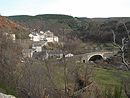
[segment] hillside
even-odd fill
[[[46,15],[28,16],[24,15],[18,16],[11,16],[8,18],[15,22],[20,24],[21,25],[31,29],[42,30],[44,31],[49,29],[49,30],[53,31],[56,35],[61,36],[59,35],[64,35],[72,38],[76,37],[79,38],[84,41],[88,41],[105,42],[111,42],[112,40],[112,34],[111,30],[114,30],[117,34],[117,36],[120,35],[120,37],[124,36],[125,29],[122,23],[125,23],[127,26],[129,31],[130,29],[130,18],[128,17],[123,17],[101,18],[97,18],[75,17],[70,16],[66,15],[50,14],[44,14]]]
[[[18,23],[31,29],[42,30],[44,31],[49,29],[50,30],[54,32],[55,34],[60,36],[61,35],[65,34],[65,35],[69,33],[70,36],[70,33],[74,32],[76,33],[79,28],[85,28],[83,27],[87,26],[88,23],[86,23],[90,21],[90,19],[84,18],[79,19],[71,16],[63,15],[50,14],[52,15],[45,14],[47,15],[28,16],[11,16],[8,18]]]
[[[28,29],[23,27],[16,23],[12,21],[6,17],[0,16],[0,31],[3,32],[11,33],[15,33],[17,38],[26,38],[28,33],[29,33],[29,30]]]

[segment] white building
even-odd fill
[[[54,42],[54,38],[52,37],[48,37],[46,38],[47,42],[50,42],[48,43],[53,42]]]
[[[10,34],[10,36],[12,40],[16,40],[16,38],[15,34]]]
[[[44,32],[44,34],[46,38],[49,37],[53,37],[54,36],[53,31],[52,33],[49,29],[48,31]]]
[[[48,31],[45,32],[44,35],[45,33],[45,37],[48,43],[49,42],[53,42],[51,43],[59,42],[59,40],[57,36],[54,36],[53,32],[52,32],[48,30]]]
[[[45,40],[46,39],[44,35],[42,35],[44,34],[40,35],[40,40]]]
[[[22,52],[24,58],[32,58],[33,54],[34,51],[31,49],[23,49]]]
[[[40,31],[40,34],[44,34],[44,32],[42,31]]]
[[[51,43],[59,42],[59,40],[57,36],[52,36],[54,37],[46,37],[47,42],[53,42]]]
[[[16,35],[12,33],[13,34],[5,33],[7,32],[3,33],[3,35],[5,35],[7,37],[12,39],[13,41],[16,40]]]
[[[33,34],[31,33],[29,34],[30,40],[33,40]]]
[[[37,42],[41,40],[39,39],[41,39],[39,35],[35,35],[37,36],[33,36],[33,41]]]
[[[54,42],[59,42],[59,38],[56,36],[54,36]]]
[[[33,33],[29,34],[30,40],[36,41],[40,41],[40,35],[36,32],[31,32]]]
[[[57,36],[54,36],[53,32],[52,32],[48,30],[48,31],[45,32],[41,31],[39,32],[41,33],[33,32],[30,34],[29,33],[30,40],[33,40],[35,42],[42,41],[56,43],[54,42],[59,42],[59,40]]]
[[[64,56],[66,57],[71,57],[75,56],[71,53],[69,53]]]
[[[34,51],[35,52],[42,52],[42,46],[32,46],[32,48]]]

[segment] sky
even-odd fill
[[[70,15],[76,17],[86,17],[90,18],[101,17],[130,17],[130,0],[0,0],[0,14],[4,16],[21,15],[30,15],[47,14],[61,14]]]

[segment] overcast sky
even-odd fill
[[[97,17],[130,17],[130,0],[0,0],[0,11],[1,15],[5,16],[16,15],[30,15],[47,14],[62,14],[71,15],[75,17],[90,17],[88,18]]]

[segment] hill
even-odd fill
[[[39,31],[40,30],[44,31],[49,30],[53,31],[55,34],[56,35],[60,37],[61,38],[60,36],[64,36],[63,35],[68,37],[71,38],[77,37],[82,39],[83,36],[81,35],[85,35],[82,33],[85,33],[88,27],[87,27],[89,23],[91,20],[87,18],[79,18],[66,15],[52,14],[45,14],[45,15],[29,16],[25,15],[17,16],[12,16],[8,17],[8,18],[17,23],[21,25],[31,29],[32,30],[36,29],[37,30]]]
[[[6,17],[2,16],[0,16],[0,32],[13,33],[17,34],[16,35],[16,38],[26,38],[28,33],[29,33],[29,30],[27,28],[23,27],[20,25],[12,21]]]
[[[63,35],[70,37],[70,38],[75,37],[79,38],[84,41],[90,41],[103,42],[108,42],[112,41],[112,34],[111,30],[113,30],[117,33],[119,33],[116,35],[123,36],[124,36],[125,29],[122,23],[125,23],[127,26],[129,31],[130,29],[130,18],[128,17],[120,17],[102,18],[97,18],[75,17],[70,16],[66,15],[50,14],[46,14],[44,15],[28,16],[24,15],[18,16],[9,16],[8,18],[17,23],[21,25],[31,29],[42,30],[44,31],[49,29],[49,30],[53,31],[56,35],[60,36]]]

